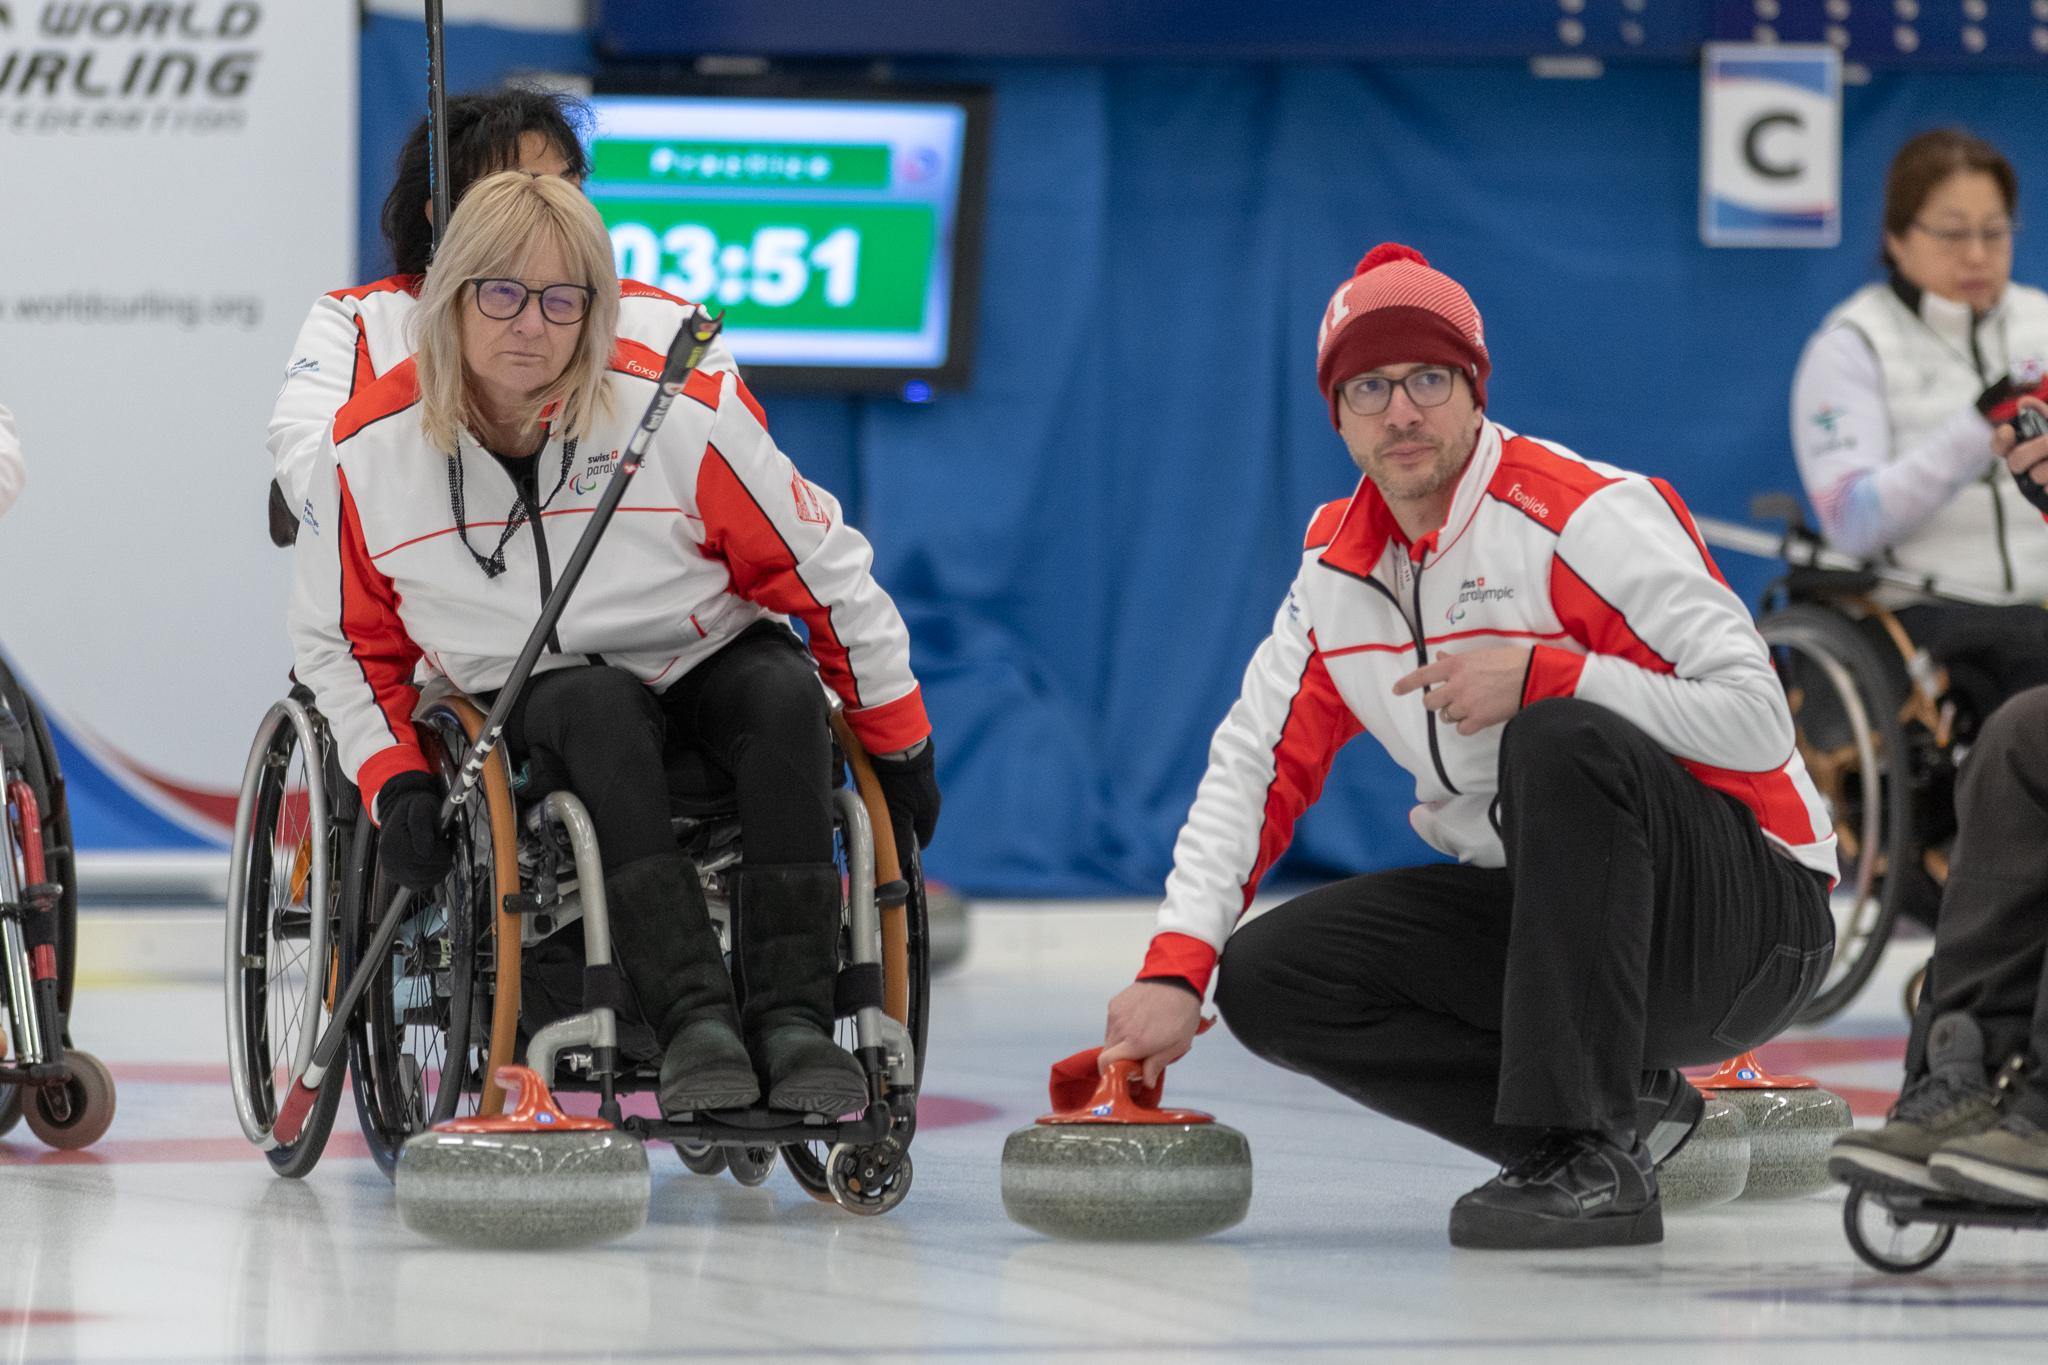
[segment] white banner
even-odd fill
[[[1707,43],[1703,57],[1702,116],[1701,239],[1709,246],[1836,246],[1840,239],[1840,56],[1831,45]]]
[[[354,0],[0,3],[0,402],[16,412],[29,474],[24,497],[0,525],[0,646],[98,773],[68,771],[81,847],[149,842],[150,819],[121,816],[121,792],[148,807],[158,828],[219,842],[256,722],[286,688],[291,656],[283,625],[289,556],[267,541],[265,424],[298,328],[317,294],[355,282],[358,7]]]

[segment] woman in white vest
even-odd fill
[[[2048,597],[2048,520],[2025,498],[2003,458],[2016,395],[2048,390],[2048,292],[2010,281],[2018,188],[2012,165],[1991,145],[1960,130],[1942,129],[1913,137],[1894,157],[1887,176],[1881,253],[1888,280],[1864,286],[1831,312],[1804,349],[1793,384],[1791,426],[1802,479],[1830,542],[1850,553],[1928,574],[1940,585],[2000,594],[2035,604]],[[2048,613],[2029,605],[1994,609],[1922,603],[1896,593],[1899,618],[1913,639],[1949,668],[1953,693],[1979,723],[2009,695],[2048,681]]]
[[[1805,347],[1794,382],[1790,423],[1802,479],[1830,541],[1849,553],[1933,574],[1941,583],[2039,600],[2048,598],[2048,522],[2026,502],[1992,447],[1993,426],[1981,413],[2013,389],[2037,389],[2048,366],[2048,293],[2010,280],[2017,199],[2017,179],[2008,161],[1990,145],[1959,130],[1943,129],[1916,136],[1897,152],[1887,176],[1882,257],[1889,280],[1865,286],[1832,311]]]

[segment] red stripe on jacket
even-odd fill
[[[1561,533],[1572,514],[1596,492],[1620,480],[1600,474],[1582,462],[1562,457],[1537,441],[1524,437],[1515,437],[1503,442],[1501,457],[1487,489],[1489,495],[1514,507],[1555,533]]]
[[[1791,845],[1810,844],[1826,837],[1828,830],[1816,830],[1808,808],[1791,776],[1781,768],[1767,772],[1747,772],[1718,768],[1681,757],[1680,766],[1705,785],[1736,798],[1751,810],[1764,830]]]
[[[334,421],[333,438],[337,447],[371,424],[402,411],[419,401],[415,357],[407,357],[342,406]]]
[[[1729,586],[1705,544],[1688,509],[1674,488],[1662,478],[1651,477],[1648,481],[1670,508],[1700,554],[1705,567],[1712,577],[1724,587]]]
[[[811,651],[825,680],[855,711],[862,708],[849,654],[833,626],[830,610],[819,601],[799,573],[795,555],[764,510],[715,446],[707,446],[699,468],[697,500],[705,515],[704,553],[727,563],[735,593],[770,609],[805,620]]]
[[[1243,886],[1243,908],[1248,909],[1264,874],[1289,846],[1296,820],[1317,801],[1337,751],[1365,728],[1337,690],[1319,651],[1310,655],[1273,752],[1275,771],[1266,794],[1257,859]],[[1313,651],[1316,641],[1312,632],[1308,640]]]
[[[365,804],[374,812],[376,796],[384,783],[400,772],[429,770],[410,719],[419,696],[409,680],[422,652],[407,634],[398,613],[399,597],[391,579],[377,570],[367,549],[359,516],[345,471],[339,473],[340,522],[339,537],[341,629],[350,643],[350,650],[386,721],[393,743],[364,762],[356,780]]]
[[[359,314],[355,319],[357,337],[354,363],[349,394],[351,399],[375,382],[377,375],[372,361],[363,320]]]
[[[1329,545],[1333,541],[1350,505],[1351,499],[1340,499],[1322,504],[1314,514],[1305,536],[1304,551]]]
[[[424,283],[424,276],[400,274],[343,290],[331,291],[327,296],[339,300],[358,300],[378,293],[403,292],[417,298]]]
[[[1629,625],[1623,613],[1607,602],[1561,557],[1553,555],[1550,588],[1553,610],[1570,635],[1594,653],[1616,656],[1652,672],[1672,674],[1675,667],[1642,640]]]

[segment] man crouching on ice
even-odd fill
[[[1815,990],[1833,952],[1828,892],[1837,867],[1830,821],[1794,747],[1794,725],[1764,644],[1668,485],[1511,432],[1484,417],[1489,362],[1478,312],[1465,290],[1406,246],[1378,246],[1328,304],[1316,374],[1336,427],[1364,476],[1354,494],[1315,513],[1298,574],[1215,737],[1140,978],[1110,1002],[1103,1060],[1143,1059],[1147,1079],[1189,1050],[1212,969],[1220,1014],[1252,1052],[1504,1165],[1500,1175],[1453,1205],[1449,1239],[1464,1248],[1568,1247],[1659,1242],[1663,1228],[1655,1168],[1690,1136],[1705,1102],[1675,1068],[1717,1062],[1773,1037]],[[1456,862],[1384,871],[1322,887],[1232,930],[1345,741],[1367,729],[1417,781],[1413,828]]]

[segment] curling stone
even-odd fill
[[[1706,1098],[1702,1117],[1685,1144],[1656,1168],[1662,1206],[1667,1212],[1708,1207],[1732,1201],[1743,1194],[1751,1164],[1750,1137],[1744,1115],[1738,1107],[1710,1094]]]
[[[1713,1076],[1694,1082],[1711,1099],[1720,1099],[1740,1109],[1749,1129],[1750,1165],[1742,1199],[1777,1200],[1800,1198],[1830,1187],[1827,1164],[1832,1142],[1854,1125],[1847,1101],[1805,1077],[1771,1075],[1758,1064],[1753,1054],[1745,1053],[1727,1062]]]
[[[559,1109],[538,1074],[522,1066],[502,1066],[494,1073],[499,1086],[518,1093],[517,1107],[504,1115],[449,1120],[405,1142],[396,1166],[397,1200],[402,1221],[413,1230],[434,1239],[469,1247],[497,1249],[535,1249],[586,1246],[625,1236],[644,1225],[652,1190],[643,1143],[601,1119],[569,1116]]]
[[[1246,1216],[1253,1186],[1250,1152],[1245,1136],[1199,1111],[1159,1108],[1161,1086],[1143,1087],[1137,1063],[1118,1060],[1096,1077],[1096,1049],[1066,1059],[1054,1068],[1051,1088],[1054,1111],[1008,1137],[1001,1164],[1001,1193],[1006,1214],[1020,1225],[1057,1237],[1097,1241],[1163,1241],[1199,1237],[1235,1225]]]

